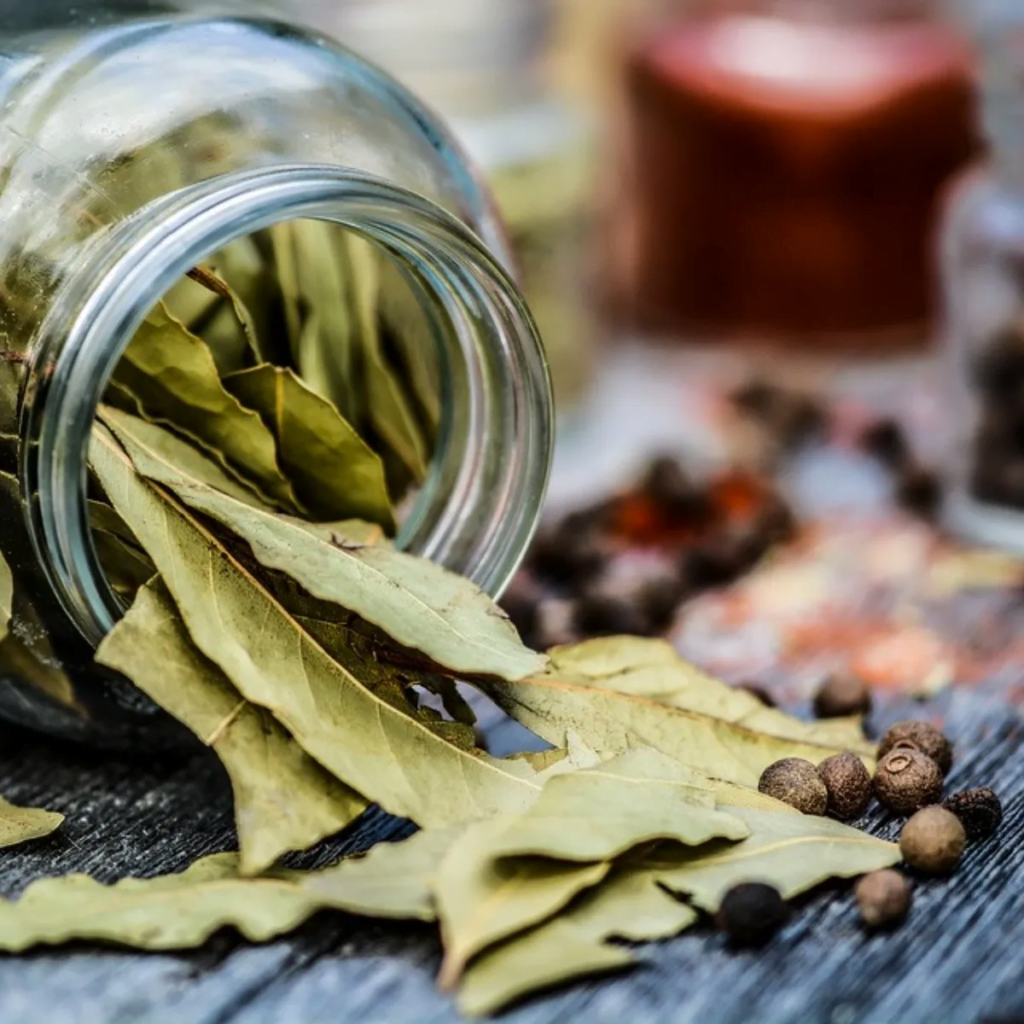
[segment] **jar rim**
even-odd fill
[[[330,221],[360,234],[402,260],[422,269],[422,283],[439,301],[454,329],[445,341],[461,361],[460,386],[444,395],[440,449],[399,543],[471,579],[494,596],[500,594],[517,567],[537,526],[550,469],[553,432],[553,397],[542,343],[524,299],[499,261],[466,225],[427,199],[373,176],[330,165],[297,164],[225,174],[159,199],[97,239],[85,271],[70,278],[54,300],[40,333],[40,343],[30,371],[23,408],[23,485],[31,500],[28,523],[37,555],[62,605],[88,641],[98,645],[123,611],[102,570],[93,544],[86,511],[87,455],[93,420],[119,358],[150,310],[188,270],[234,240],[290,219]]]

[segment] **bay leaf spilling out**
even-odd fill
[[[332,533],[288,517],[272,515],[242,503],[190,475],[149,443],[139,427],[122,415],[110,422],[140,474],[167,487],[192,508],[214,518],[244,539],[264,566],[286,573],[316,597],[355,612],[384,631],[402,646],[421,651],[440,665],[460,674],[517,679],[543,669],[547,659],[525,648],[508,618],[474,584],[431,563],[383,545],[338,545]]]
[[[139,478],[131,462],[108,432],[97,426],[91,451],[93,466],[116,510],[127,521],[160,571],[198,649],[219,666],[245,698],[271,711],[303,748],[341,781],[391,812],[424,825],[445,825],[524,807],[536,797],[539,784],[513,775],[489,760],[448,743],[425,726],[374,694],[328,655],[300,625],[203,525]]]
[[[270,713],[245,701],[221,671],[195,649],[165,587],[158,581],[144,587],[130,611],[101,645],[96,661],[123,674],[212,748],[227,769],[232,785],[240,850],[240,870],[243,875],[257,875],[272,865],[286,852],[306,849],[350,824],[366,809],[366,801],[333,778],[300,748]]]

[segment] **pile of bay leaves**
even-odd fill
[[[127,613],[96,654],[98,664],[125,677],[199,737],[223,762],[233,787],[239,852],[205,858],[179,874],[106,886],[82,875],[38,881],[18,901],[0,901],[0,949],[12,951],[84,938],[148,949],[192,948],[226,925],[257,942],[291,931],[319,910],[438,923],[445,952],[438,981],[470,1016],[490,1013],[529,992],[573,978],[627,967],[635,957],[621,942],[672,937],[696,924],[737,882],[768,881],[789,899],[832,877],[851,878],[899,862],[899,848],[830,819],[805,815],[756,792],[761,771],[784,756],[819,762],[841,750],[872,758],[858,720],[803,723],[695,670],[663,642],[617,637],[539,655],[524,647],[507,617],[472,584],[392,546],[397,503],[423,476],[437,419],[426,376],[384,349],[379,301],[354,296],[347,308],[364,311],[361,323],[324,313],[332,289],[348,287],[359,242],[314,241],[319,225],[292,225],[275,233],[248,265],[241,250],[193,273],[146,321],[118,369],[91,439],[91,515],[99,554]],[[278,861],[344,829],[372,803],[421,826],[413,837],[310,874],[283,869]],[[458,684],[474,685],[552,746],[546,753],[498,759],[476,747],[473,713]],[[44,835],[60,825],[60,815],[0,805],[0,845]],[[276,261],[275,279],[295,285],[274,304],[255,282],[268,257]],[[0,635],[11,615],[11,576],[0,561]]]

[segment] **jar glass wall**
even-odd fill
[[[97,730],[130,732],[138,725],[136,699],[91,673],[91,651],[120,609],[100,566],[86,518],[86,449],[96,407],[124,349],[147,314],[186,272],[216,253],[285,222],[320,221],[374,243],[419,315],[438,379],[436,446],[431,468],[406,512],[399,542],[498,592],[514,569],[532,533],[545,487],[550,445],[551,399],[544,360],[530,314],[504,269],[509,253],[486,192],[441,123],[395,82],[329,40],[268,20],[196,15],[194,3],[165,15],[124,15],[122,4],[71,25],[42,3],[36,22],[45,29],[3,39],[0,214],[6,226],[0,242],[0,325],[7,340],[0,368],[0,546],[16,576],[15,660],[34,659],[37,686],[9,685],[0,690],[0,712],[32,724],[84,735]],[[11,678],[22,674],[0,654],[0,670]]]

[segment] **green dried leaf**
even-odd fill
[[[187,276],[228,304],[229,314],[225,317],[218,316],[202,331],[203,339],[209,347],[221,375],[241,370],[253,360],[265,360],[272,357],[261,349],[259,333],[254,320],[246,305],[228,283],[211,269],[195,266]]]
[[[385,480],[383,463],[333,405],[308,388],[290,369],[264,365],[224,378],[224,386],[243,403],[260,414],[277,441],[280,463],[292,481],[300,500],[318,520],[327,521],[355,518],[379,524],[390,533],[394,533],[395,521]]]
[[[539,856],[575,862],[611,861],[639,845],[659,839],[671,839],[695,847],[715,838],[737,840],[746,838],[750,831],[739,818],[715,809],[715,797],[702,778],[651,748],[639,748],[593,769],[556,776],[547,781],[538,800],[492,841],[491,852],[494,857]]]
[[[99,419],[119,435],[123,433],[133,437],[157,458],[176,467],[186,477],[231,497],[238,501],[271,513],[276,511],[272,506],[261,501],[254,491],[237,482],[218,465],[191,444],[156,424],[109,406],[101,406],[98,413]],[[352,528],[354,532],[359,529],[358,524],[335,524],[334,530]],[[101,528],[109,528],[114,524],[105,516],[106,521],[99,521]],[[116,517],[129,537],[134,536],[121,519]]]
[[[350,824],[366,809],[366,801],[326,773],[265,710],[246,702],[221,671],[196,650],[163,583],[156,581],[141,591],[134,605],[101,646],[96,656],[97,662],[120,672],[215,751],[229,773],[235,798],[235,815],[241,853],[240,867],[242,875],[258,875],[289,851],[306,849]]]
[[[148,950],[172,950],[198,947],[222,927],[233,926],[252,942],[263,942],[296,928],[320,908],[317,900],[292,881],[281,879],[241,879],[238,875],[238,860],[235,854],[222,854],[200,860],[182,873],[145,880],[128,879],[108,887],[87,876],[76,874],[33,882],[18,901],[0,901],[0,949],[17,953],[38,945],[55,945],[78,939],[88,939]]]
[[[494,846],[512,823],[508,815],[472,825],[443,859],[432,883],[445,950],[438,983],[444,990],[454,987],[472,958],[494,944],[552,917],[582,891],[600,882],[610,870],[609,864],[582,865],[537,858],[494,858]]]
[[[755,880],[775,886],[787,900],[831,878],[851,878],[898,864],[902,860],[899,847],[828,818],[735,807],[729,812],[744,820],[752,832],[749,838],[735,845],[715,844],[703,850],[691,850],[665,844],[642,859],[642,865],[670,890],[690,897],[696,906],[713,913],[717,911],[725,894],[736,884]]]
[[[388,363],[383,350],[378,319],[380,288],[380,267],[378,253],[369,242],[350,234],[341,239],[340,258],[353,288],[351,300],[356,313],[356,327],[361,344],[369,418],[375,431],[394,458],[385,458],[393,493],[397,497],[404,493],[406,480],[418,485],[426,479],[430,455],[426,441],[419,427],[413,404],[401,378]]]
[[[383,630],[401,645],[418,651],[455,673],[517,679],[543,668],[547,659],[525,648],[507,616],[472,583],[429,562],[381,545],[366,546],[338,545],[330,532],[287,517],[265,513],[234,500],[197,480],[147,442],[136,425],[122,417],[110,421],[141,475],[171,488],[187,505],[216,519],[251,544],[255,557],[265,566],[288,574],[316,598],[342,606]]]
[[[854,718],[808,723],[765,705],[752,694],[729,686],[698,669],[680,657],[671,644],[664,641],[632,637],[614,637],[593,640],[551,652],[552,663],[548,675],[563,682],[609,690],[708,715],[769,735],[857,753],[868,759],[873,758],[874,748],[865,738],[861,718]]]
[[[755,789],[762,773],[770,764],[785,757],[800,757],[817,764],[842,748],[779,738],[709,715],[673,707],[648,698],[561,680],[556,669],[520,682],[486,684],[486,692],[512,717],[551,743],[560,744],[568,729],[575,730],[586,744],[605,757],[621,754],[636,746],[650,746],[705,775]]]
[[[0,553],[0,642],[7,634],[13,608],[14,586],[13,577],[9,565]]]
[[[468,1017],[481,1017],[495,1013],[512,1003],[527,996],[579,978],[625,970],[636,965],[635,958],[623,948],[606,945],[590,937],[567,920],[556,918],[521,937],[517,937],[482,955],[465,972],[458,998],[458,1009]]]
[[[119,536],[93,527],[92,535],[98,558],[105,574],[114,591],[123,598],[133,600],[137,591],[156,575],[155,567],[145,554],[126,542]]]
[[[630,967],[635,961],[624,949],[603,945],[608,938],[642,941],[674,937],[697,923],[698,913],[659,887],[650,872],[618,869],[596,888],[585,893],[556,918],[481,955],[468,967],[459,990],[458,1004],[461,1011],[470,1016],[491,1015],[512,1002],[546,988],[586,976]]]
[[[0,847],[9,847],[49,835],[55,831],[64,821],[64,815],[39,809],[17,807],[0,798]]]
[[[268,499],[286,510],[301,510],[293,488],[279,467],[275,439],[256,411],[247,409],[224,388],[208,346],[168,315],[165,308],[158,306],[141,326],[115,370],[114,382],[131,393],[151,420],[170,426],[196,443],[228,469],[240,475]]]
[[[294,876],[299,884],[327,906],[362,916],[428,921],[436,920],[431,881],[446,854],[464,833],[464,825],[422,831],[399,843],[380,843],[364,857],[342,861],[339,865],[311,874]]]
[[[137,476],[131,462],[104,428],[95,428],[91,462],[115,508],[130,525],[160,571],[198,648],[221,668],[245,698],[270,710],[307,752],[342,781],[391,812],[426,825],[445,825],[527,806],[538,795],[538,783],[512,775],[499,764],[448,744],[421,723],[389,705],[333,660],[213,535],[179,506],[154,491]]]

